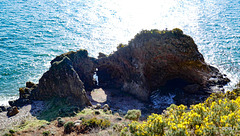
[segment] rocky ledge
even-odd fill
[[[144,30],[139,33],[127,45],[119,44],[117,51],[109,55],[104,55],[103,53],[99,53],[98,59],[90,57],[89,58],[87,50],[81,50],[74,52],[69,52],[56,57],[55,59],[51,61],[51,67],[41,78],[38,85],[28,82],[25,88],[19,89],[20,93],[20,99],[9,103],[12,106],[29,103],[33,100],[47,100],[54,97],[58,97],[67,98],[72,103],[82,107],[91,105],[85,91],[90,91],[95,88],[103,88],[117,90],[130,94],[143,101],[148,102],[152,92],[160,88],[168,86],[172,88],[177,87],[183,93],[196,96],[199,95],[207,95],[216,91],[223,91],[222,87],[230,81],[226,76],[220,73],[218,69],[207,64],[204,60],[203,56],[198,50],[197,46],[192,38],[186,35],[179,29],[174,29],[170,31],[149,30]],[[97,82],[93,77],[95,73],[98,78]]]

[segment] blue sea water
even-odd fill
[[[240,1],[238,0],[156,0],[141,1],[137,0],[61,0],[0,0],[0,105],[6,105],[8,100],[14,99],[18,97],[18,88],[24,86],[26,81],[32,81],[37,83],[42,74],[50,67],[50,61],[56,56],[69,51],[75,51],[82,48],[89,50],[89,55],[95,57],[101,52],[108,54],[116,50],[116,46],[120,43],[127,43],[137,33],[143,29],[170,29],[178,27],[193,38],[198,46],[199,50],[204,56],[206,62],[217,67],[232,80],[231,87],[240,79],[240,8]]]

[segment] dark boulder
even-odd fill
[[[3,111],[7,111],[7,106],[0,106],[0,109]]]
[[[100,52],[98,56],[98,59],[101,58],[107,57],[107,55],[103,53]]]
[[[27,88],[31,88],[35,86],[35,84],[34,83],[29,81],[30,82],[26,82],[26,86]]]
[[[10,107],[7,109],[8,113],[7,111],[7,116],[11,117],[12,116],[17,115],[15,114],[19,113],[19,111],[17,107],[15,105],[14,107]]]
[[[11,101],[8,101],[9,105],[13,107],[14,106],[21,107],[28,104],[31,104],[33,102],[29,99],[19,98],[19,99]]]
[[[29,87],[25,87],[19,88],[19,99],[11,101],[8,101],[8,102],[10,106],[14,106],[21,107],[25,105],[30,104],[32,103],[31,98],[31,96],[32,90],[36,89],[32,87],[34,86],[38,86],[31,82],[32,83],[29,83],[27,81],[26,85],[27,86]]]

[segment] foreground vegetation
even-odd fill
[[[212,136],[217,135],[229,136],[230,135],[234,136],[236,135],[240,135],[240,89],[236,89],[231,92],[224,93],[213,93],[205,102],[190,106],[189,110],[185,105],[179,105],[179,106],[172,104],[162,115],[154,114],[148,117],[147,121],[141,122],[134,121],[123,129],[121,131],[121,135],[125,136],[126,135],[146,136],[153,135],[161,136],[164,135],[190,136],[197,136],[208,135]]]
[[[65,109],[67,108],[62,102],[59,106],[49,107],[49,111],[45,110],[44,116],[40,114],[39,118],[36,120],[27,121],[21,124],[17,129],[11,130],[4,135],[21,135],[27,133],[47,136],[48,135],[74,135],[85,134],[105,136],[106,135],[114,135],[129,136],[133,135],[138,136],[164,136],[162,135],[171,136],[204,136],[208,135],[213,136],[217,135],[218,136],[240,135],[240,89],[236,89],[226,93],[214,93],[202,103],[196,104],[189,107],[182,105],[177,106],[173,104],[169,107],[161,114],[152,114],[144,121],[139,121],[141,114],[141,110],[129,110],[125,116],[118,113],[112,114],[112,110],[96,109],[92,108],[92,107],[79,111],[74,108],[70,108],[75,114],[70,114],[68,110],[59,110],[58,107]],[[65,116],[56,118],[57,116],[52,116],[52,112],[58,110],[58,117],[64,113],[70,117]],[[53,109],[57,107],[57,110]]]

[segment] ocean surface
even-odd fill
[[[116,50],[116,46],[120,43],[127,43],[137,33],[144,29],[168,29],[179,28],[183,30],[185,34],[190,35],[195,41],[198,46],[199,50],[204,56],[206,62],[217,67],[233,81],[228,85],[232,88],[240,78],[240,0],[234,0],[149,0],[145,1],[133,0],[0,0],[0,105],[6,105],[8,100],[15,99],[18,97],[18,88],[25,86],[25,82],[30,81],[37,83],[42,74],[50,68],[50,61],[58,55],[70,51],[75,51],[79,49],[88,49],[89,55],[95,57],[101,52],[108,54]],[[171,98],[175,96],[169,95],[168,98],[162,97],[160,101],[172,102]]]

